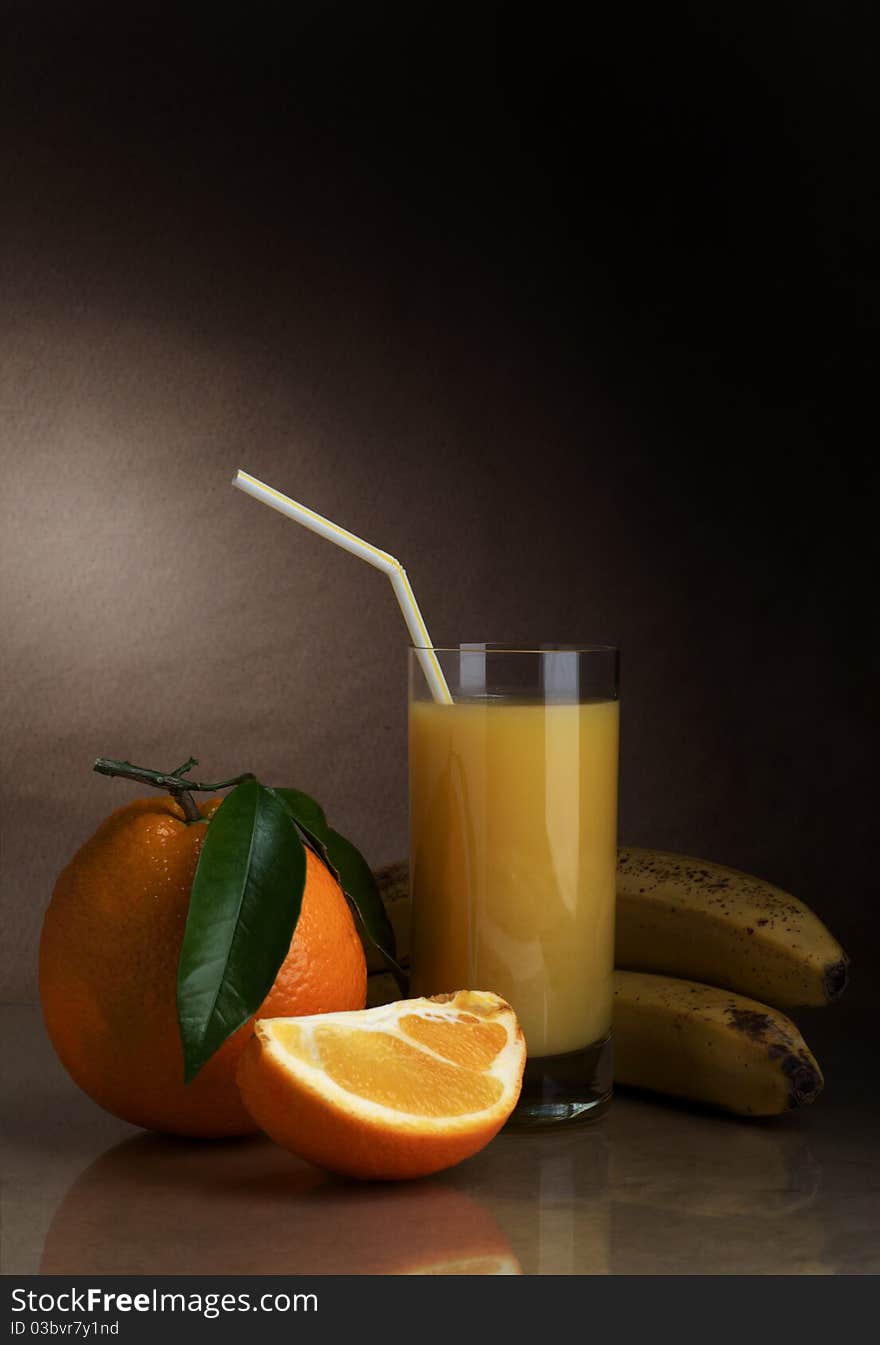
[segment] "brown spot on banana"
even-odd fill
[[[757,1043],[763,1044],[770,1059],[776,1061],[789,1082],[791,1108],[810,1104],[823,1088],[823,1077],[814,1059],[807,1050],[792,1049],[790,1042],[780,1040],[778,1023],[770,1013],[762,1011],[732,1006],[726,1012],[733,1027]]]

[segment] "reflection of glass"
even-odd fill
[[[521,1269],[503,1233],[480,1201],[465,1192],[430,1181],[388,1186],[345,1183],[299,1162],[264,1140],[199,1144],[157,1136],[138,1136],[110,1149],[80,1174],[59,1204],[46,1237],[40,1271],[44,1274],[519,1274]]]
[[[571,1153],[561,1152],[541,1154],[538,1165],[539,1188],[538,1205],[538,1274],[576,1274],[576,1212],[571,1196],[574,1185],[574,1165]]]
[[[467,1174],[468,1188],[478,1194],[483,1204],[501,1222],[525,1274],[593,1275],[610,1272],[610,1209],[607,1185],[607,1145],[603,1127],[571,1128],[553,1134],[506,1131],[465,1167],[451,1171],[449,1178]]]
[[[433,702],[416,651],[410,654],[410,863],[413,898],[412,973],[414,994],[434,994],[466,988],[494,991],[514,1005],[525,1035],[530,1057],[516,1120],[535,1123],[579,1117],[606,1103],[611,1093],[610,1046],[614,919],[618,739],[617,652],[606,648],[512,650],[498,646],[472,645],[436,652],[454,703]]]

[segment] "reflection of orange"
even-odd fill
[[[519,1265],[502,1231],[479,1202],[453,1186],[429,1181],[383,1186],[343,1183],[301,1163],[263,1139],[200,1145],[177,1139],[139,1135],[104,1153],[75,1180],[58,1207],[46,1238],[40,1270],[42,1274],[335,1274],[520,1273]]]
[[[175,1004],[177,967],[193,876],[206,827],[203,823],[186,824],[182,809],[167,796],[133,801],[110,816],[61,873],[43,924],[40,952],[40,992],[46,1026],[59,1057],[77,1084],[105,1109],[139,1126],[187,1134],[215,1136],[251,1132],[255,1127],[240,1101],[234,1079],[237,1060],[252,1030],[248,1024],[221,1047],[191,1084],[185,1086]],[[363,1007],[367,978],[364,955],[345,896],[324,865],[307,851],[307,878],[301,913],[289,953],[260,1012],[266,1016],[308,1014]],[[222,802],[216,798],[200,806],[207,820]]]

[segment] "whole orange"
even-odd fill
[[[177,967],[198,856],[211,817],[223,800],[215,798],[199,806],[205,822],[187,823],[182,808],[170,796],[135,800],[111,815],[61,872],[43,922],[39,966],[40,997],[47,1030],[61,1061],[75,1082],[100,1106],[131,1123],[151,1129],[198,1136],[220,1136],[252,1132],[256,1127],[240,1100],[235,1080],[236,1063],[252,1031],[249,1022],[228,1039],[189,1085],[185,1084],[176,1009]],[[301,912],[289,950],[271,990],[258,1012],[261,1017],[295,1016],[364,1007],[366,991],[366,962],[351,912],[340,886],[321,861],[307,848],[307,870]]]

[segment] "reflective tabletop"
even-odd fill
[[[880,1111],[874,1098],[866,1097],[855,1050],[830,1073],[825,1094],[810,1111],[770,1121],[746,1122],[639,1096],[618,1096],[604,1120],[552,1132],[502,1133],[482,1154],[434,1178],[404,1184],[358,1184],[323,1174],[261,1138],[227,1141],[187,1141],[147,1134],[104,1114],[79,1093],[56,1063],[35,1007],[5,1005],[0,1011],[3,1026],[4,1126],[2,1269],[6,1274],[459,1273],[530,1274],[682,1273],[875,1273],[880,1271],[880,1170],[875,1157]]]

